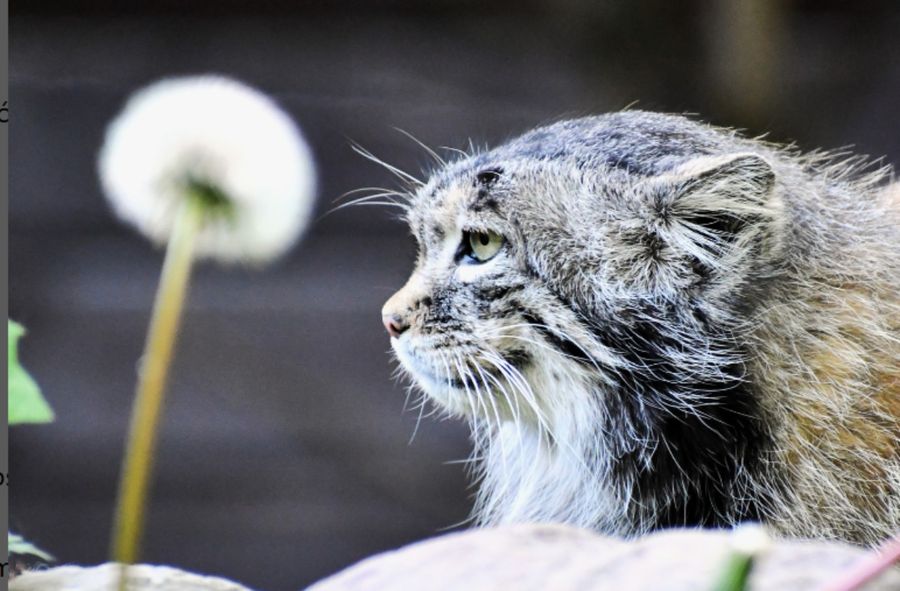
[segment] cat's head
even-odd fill
[[[513,418],[540,421],[566,407],[565,393],[584,383],[636,391],[669,381],[692,387],[682,370],[697,379],[733,378],[736,354],[720,341],[731,337],[751,303],[754,285],[765,278],[779,249],[781,203],[776,188],[776,174],[767,158],[730,134],[678,117],[630,112],[563,122],[535,130],[492,151],[466,157],[440,170],[412,197],[406,217],[420,249],[410,280],[384,304],[383,319],[401,365],[427,394],[452,413],[498,420]]]

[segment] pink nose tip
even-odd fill
[[[400,336],[408,327],[398,315],[394,314],[387,314],[382,316],[383,323],[387,331],[391,337],[396,338]]]

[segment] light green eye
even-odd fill
[[[504,237],[494,232],[476,232],[464,232],[463,238],[462,251],[463,257],[467,262],[479,264],[487,261],[494,257],[500,250],[505,242]]]

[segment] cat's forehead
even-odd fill
[[[485,198],[484,191],[479,191],[478,180],[463,173],[448,174],[445,170],[443,174],[432,177],[429,182],[416,193],[407,214],[407,220],[414,234],[421,238],[430,237],[430,241],[443,239],[446,233],[478,212],[479,197]]]
[[[451,164],[432,174],[427,183],[416,192],[411,201],[408,219],[414,231],[427,224],[449,226],[460,223],[460,217],[475,220],[479,218],[503,216],[508,208],[515,206],[512,202],[520,194],[519,187],[523,174],[527,171],[534,171],[535,165],[498,149],[492,151],[471,156]]]
[[[469,155],[434,172],[425,185],[418,190],[411,201],[408,219],[415,233],[420,234],[430,227],[451,226],[463,215],[476,217],[493,213],[503,215],[522,206],[521,200],[542,194],[540,190],[573,178],[590,181],[592,188],[602,192],[604,186],[619,189],[639,183],[643,179],[667,172],[693,157],[720,151],[725,138],[721,131],[681,117],[634,111],[563,121],[535,129],[489,151]]]

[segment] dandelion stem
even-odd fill
[[[136,397],[134,402],[125,455],[120,475],[118,499],[114,523],[112,550],[113,560],[125,564],[131,564],[137,561],[143,527],[148,486],[152,470],[155,447],[167,376],[179,327],[181,314],[187,291],[194,252],[195,238],[202,225],[205,208],[202,199],[191,193],[180,205],[167,248],[160,282],[156,296],[143,358],[140,367]],[[124,588],[125,572],[123,567],[120,589]]]
[[[764,529],[759,524],[744,524],[735,529],[730,540],[731,549],[724,561],[722,569],[712,588],[713,591],[743,591],[748,589],[749,577],[755,562],[769,547],[770,540]]]
[[[754,556],[735,551],[729,555],[720,574],[713,587],[713,591],[744,591],[747,587],[749,576],[753,563]]]

